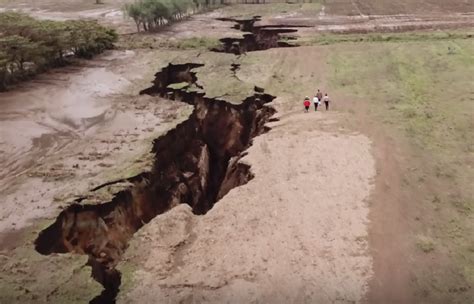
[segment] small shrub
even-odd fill
[[[423,252],[428,253],[434,250],[435,249],[435,245],[433,240],[431,238],[424,236],[419,236],[418,235],[416,244],[418,248],[422,250]]]

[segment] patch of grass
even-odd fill
[[[307,46],[312,45],[329,45],[343,43],[356,43],[379,42],[391,42],[398,43],[396,42],[425,41],[452,40],[455,39],[473,39],[474,35],[474,31],[470,32],[462,31],[456,31],[441,31],[414,32],[396,33],[379,33],[357,34],[348,34],[326,33],[311,37],[305,37],[298,40],[298,44]],[[456,51],[454,48],[452,52]]]
[[[218,38],[206,37],[196,37],[181,39],[163,39],[155,37],[153,34],[145,33],[134,33],[136,34],[124,35],[121,36],[117,44],[117,48],[126,50],[141,49],[155,49],[178,50],[209,50],[220,45],[220,42]]]
[[[205,65],[205,66],[197,70],[197,76],[201,85],[203,86],[207,96],[221,98],[232,103],[241,103],[241,101],[253,93],[254,83],[248,83],[239,78],[244,76],[242,73],[244,69],[240,69],[235,73],[231,71],[231,64],[236,64],[240,63],[233,54],[209,52],[203,52],[199,58]]]
[[[444,41],[383,43],[369,48],[365,45],[360,47],[353,43],[351,47],[339,47],[334,50],[330,63],[333,68],[332,83],[337,87],[341,87],[362,98],[369,99],[380,110],[379,114],[392,121],[411,136],[419,147],[442,156],[454,156],[447,151],[466,150],[466,140],[472,142],[466,134],[472,125],[471,117],[465,114],[473,110],[469,89],[472,85],[471,76],[474,72],[474,53],[469,51],[473,44],[467,40]],[[454,54],[449,54],[451,48],[456,50]]]
[[[467,216],[473,214],[474,208],[474,201],[470,201],[456,200],[452,202],[453,205],[456,209],[460,213]]]
[[[370,118],[385,123],[389,135],[404,146],[404,164],[418,167],[417,174],[404,174],[403,191],[412,192],[414,197],[427,198],[416,200],[415,209],[422,214],[413,227],[414,234],[429,227],[429,233],[413,238],[413,242],[422,252],[430,252],[436,249],[436,256],[441,262],[439,267],[448,273],[454,269],[467,278],[472,277],[473,255],[464,244],[473,243],[474,227],[474,208],[473,204],[474,190],[472,183],[474,176],[472,147],[474,146],[473,127],[474,99],[473,95],[474,55],[473,40],[459,30],[454,39],[441,33],[416,33],[394,34],[398,39],[366,37],[361,43],[358,36],[345,36],[356,41],[341,43],[341,37],[330,36],[332,40],[330,45],[322,47],[332,54],[329,61],[332,76],[330,80],[333,88],[343,91],[350,96],[365,101],[370,110]],[[432,286],[426,285],[421,273],[417,273],[421,288],[426,288],[441,296],[442,291],[432,291]],[[463,285],[462,278],[447,274],[446,282],[457,280]]]
[[[16,248],[0,255],[0,263],[2,267],[0,274],[0,298],[2,303],[83,303],[88,301],[95,295],[99,295],[102,290],[102,286],[91,278],[91,267],[85,267],[88,258],[84,255],[66,254],[54,254],[46,256],[40,254],[34,250],[33,242],[41,231],[51,224],[52,220],[38,220],[36,224],[28,228],[19,236],[21,240]]]
[[[119,264],[118,269],[120,271],[121,275],[121,287],[120,285],[121,294],[125,294],[139,283],[134,277],[135,272],[139,269],[138,265],[135,265],[132,261],[128,260],[130,261],[123,262]]]
[[[226,15],[232,17],[237,17],[246,18],[256,16],[261,16],[266,17],[278,15],[283,14],[290,12],[296,12],[302,15],[308,14],[313,15],[319,12],[321,8],[321,1],[316,0],[311,3],[298,3],[295,0],[294,3],[271,3],[255,5],[253,4],[249,4],[247,5],[243,4],[227,6],[223,10]]]
[[[419,249],[426,253],[428,253],[434,250],[435,249],[435,245],[433,240],[431,238],[424,236],[419,236],[418,235],[416,244]]]
[[[191,37],[193,38],[183,39],[179,40],[174,43],[171,44],[172,47],[179,49],[211,49],[216,47],[220,45],[220,41],[216,38],[204,37]]]
[[[467,263],[464,267],[463,272],[471,286],[474,285],[474,263]],[[462,258],[468,261],[472,260],[472,256],[474,256],[474,243],[470,243],[472,244],[467,244],[465,245],[465,249],[464,251],[466,256]]]

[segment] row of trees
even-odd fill
[[[267,0],[135,0],[135,2],[127,4],[123,8],[126,15],[134,20],[138,32],[143,29],[145,31],[153,31],[158,29],[173,22],[178,21],[193,14],[216,6],[235,3],[256,4],[265,4]],[[306,0],[280,0],[283,2],[300,2],[298,1],[306,2]],[[313,2],[313,0],[307,0],[309,2]]]
[[[37,20],[21,13],[11,12],[0,13],[0,90],[5,89],[10,84],[52,67],[65,64],[67,56],[73,56],[85,58],[89,58],[108,49],[112,48],[117,36],[114,31],[101,26],[97,22],[81,20],[61,21]]]
[[[227,0],[136,0],[135,2],[124,6],[124,11],[127,16],[133,19],[137,27],[137,31],[143,30],[146,31],[152,31],[170,23],[181,20],[196,12],[218,5],[225,4]]]

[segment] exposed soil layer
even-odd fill
[[[219,41],[223,44],[219,47],[212,49],[212,51],[230,53],[237,55],[243,54],[247,52],[263,50],[281,47],[296,47],[296,44],[291,44],[285,41],[296,40],[295,36],[289,34],[298,32],[297,27],[306,27],[304,26],[280,25],[270,25],[256,26],[255,23],[261,20],[261,16],[256,16],[250,19],[245,19],[219,18],[220,21],[226,21],[235,22],[233,28],[248,33],[243,35],[243,38],[223,38]]]
[[[196,74],[192,70],[202,65],[196,64],[169,65],[157,74],[153,86],[140,93],[155,95],[185,102],[194,106],[194,110],[188,119],[166,134],[156,139],[153,144],[155,159],[153,169],[129,180],[134,185],[116,194],[112,201],[97,205],[82,205],[75,203],[62,212],[53,224],[41,232],[35,243],[37,252],[45,255],[69,252],[88,255],[93,277],[105,287],[103,293],[91,301],[91,303],[113,303],[119,290],[121,275],[115,268],[127,247],[128,242],[136,231],[159,215],[182,203],[190,204],[195,214],[204,214],[213,207],[215,203],[233,188],[246,183],[253,177],[249,166],[239,162],[243,152],[251,145],[252,138],[267,130],[264,125],[276,111],[272,108],[264,106],[276,97],[258,91],[237,105],[219,99],[207,98],[203,92],[187,90],[193,88],[201,88],[197,82]],[[173,85],[182,86],[174,89]]]

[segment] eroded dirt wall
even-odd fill
[[[155,217],[182,203],[190,204],[195,214],[204,214],[213,207],[215,203],[233,188],[246,183],[253,177],[249,166],[239,163],[242,154],[251,144],[253,138],[267,130],[264,125],[276,111],[264,104],[271,102],[275,97],[264,93],[261,89],[238,104],[233,104],[223,100],[205,97],[203,92],[188,90],[200,88],[194,69],[203,66],[198,64],[170,65],[157,73],[153,86],[140,92],[182,101],[194,106],[194,110],[188,119],[166,134],[154,140],[152,152],[155,156],[154,164],[151,172],[145,172],[129,180],[133,186],[116,194],[112,201],[97,205],[86,205],[75,203],[61,213],[53,224],[41,232],[35,243],[37,252],[47,255],[54,253],[72,253],[88,255],[93,277],[104,286],[104,292],[93,300],[92,303],[106,303],[113,302],[119,290],[120,282],[120,274],[115,268],[127,247],[128,242],[136,231]],[[188,83],[178,89],[172,85]]]

